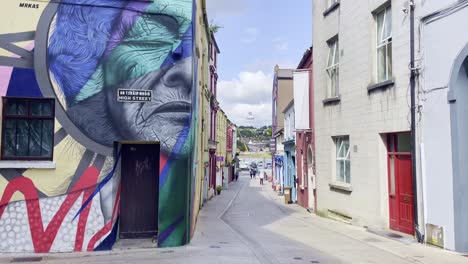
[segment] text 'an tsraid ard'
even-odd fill
[[[152,98],[152,91],[150,90],[142,90],[122,89],[118,89],[118,98],[117,98],[119,102],[151,102]]]

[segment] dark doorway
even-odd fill
[[[156,237],[158,230],[158,209],[159,187],[159,170],[160,148],[159,143],[121,143],[121,196],[120,203],[121,207],[120,220],[120,238],[147,238]]]

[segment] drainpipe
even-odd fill
[[[418,200],[417,197],[417,176],[416,149],[417,142],[416,133],[416,105],[415,86],[415,82],[417,74],[417,69],[415,69],[415,50],[414,52],[415,44],[415,25],[414,11],[415,7],[414,0],[409,1],[410,11],[410,73],[411,71],[410,78],[411,104],[411,141],[412,165],[413,195],[414,193],[413,202],[413,209],[415,233],[417,239],[420,244],[423,240],[419,227]]]

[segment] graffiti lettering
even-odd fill
[[[22,3],[19,3],[19,7],[26,8],[32,8],[37,9],[39,8],[39,4]]]

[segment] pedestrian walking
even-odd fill
[[[260,185],[264,185],[264,178],[263,177],[259,177],[260,179]]]

